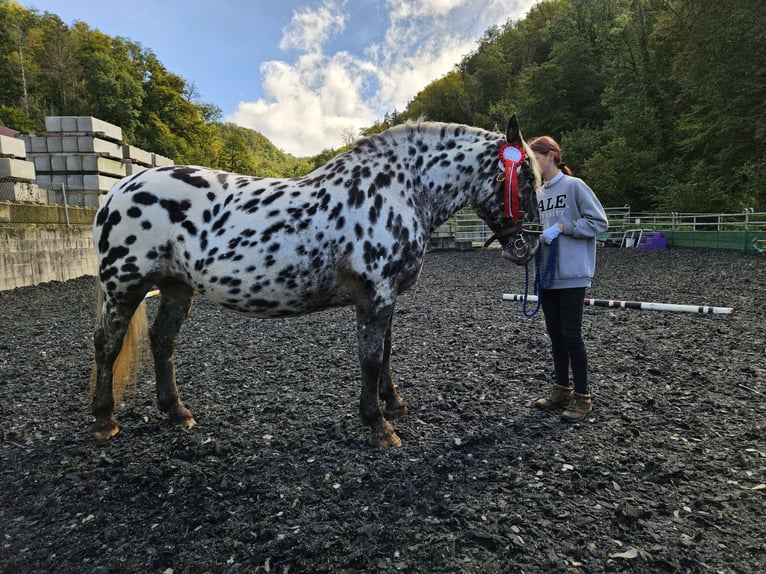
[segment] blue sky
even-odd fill
[[[129,38],[154,52],[165,67],[195,85],[200,101],[221,107],[223,119],[261,132],[283,150],[298,156],[307,156],[342,145],[344,136],[381,120],[386,111],[401,110],[426,85],[450,71],[476,45],[489,27],[524,18],[536,0],[19,0],[25,6],[58,15],[68,26],[79,20],[108,35]]]

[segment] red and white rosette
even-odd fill
[[[523,147],[514,144],[506,143],[501,148],[499,153],[501,170],[503,169],[505,178],[504,182],[505,196],[505,216],[509,218],[513,218],[513,214],[520,214],[517,173],[520,169],[521,165],[526,159],[526,155]]]

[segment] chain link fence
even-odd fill
[[[0,224],[12,224],[16,225],[33,224],[60,225],[91,225],[97,209],[89,206],[98,202],[98,191],[79,190],[75,191],[68,190],[63,182],[52,182],[47,186],[41,186],[36,183],[6,177],[0,179]]]

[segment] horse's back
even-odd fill
[[[157,283],[166,278],[183,281],[218,304],[246,314],[264,317],[294,315],[355,302],[362,294],[361,277],[368,283],[382,284],[389,279],[394,287],[399,278],[385,276],[401,273],[400,287],[413,282],[408,276],[419,268],[420,249],[407,247],[404,254],[394,255],[390,246],[395,240],[385,221],[370,215],[370,209],[350,205],[344,186],[333,187],[322,174],[300,179],[262,179],[187,166],[151,169],[117,183],[109,193],[97,215],[93,235],[99,251],[101,283],[114,293],[147,288],[149,281]]]

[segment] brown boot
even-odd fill
[[[561,415],[562,419],[568,422],[578,422],[583,420],[592,410],[591,394],[582,394],[574,392],[572,396],[571,400],[566,408]]]
[[[573,392],[573,388],[559,385],[554,385],[547,395],[534,401],[533,406],[542,409],[549,410],[566,407],[570,402]]]

